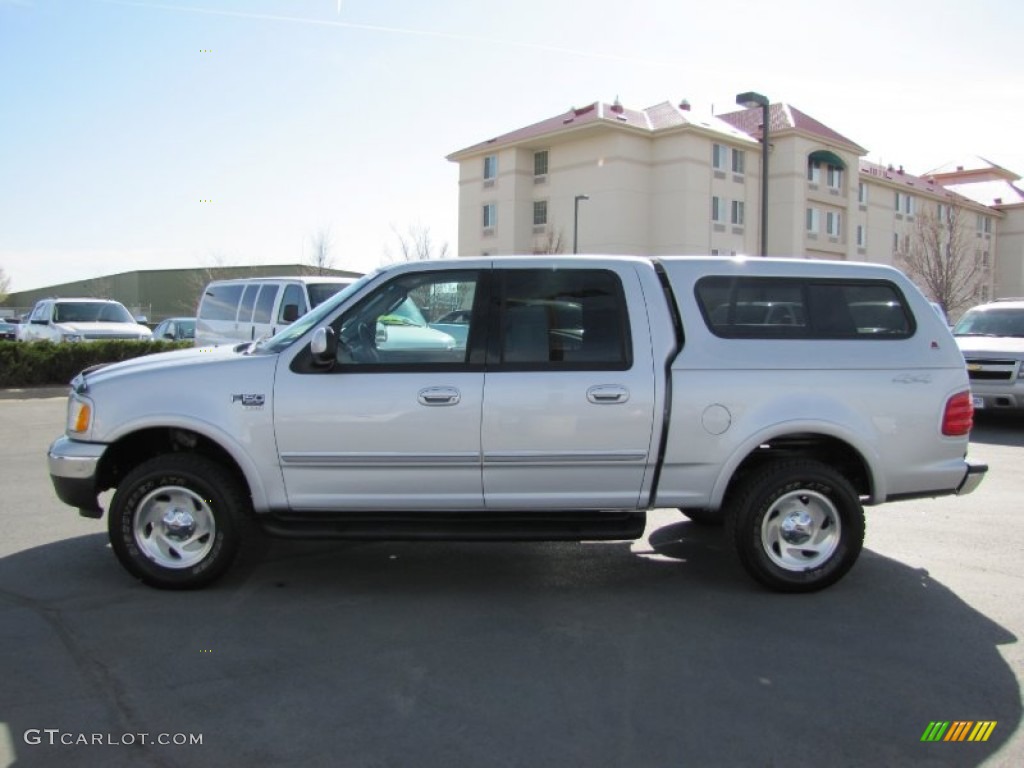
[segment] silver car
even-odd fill
[[[953,333],[965,359],[970,380],[974,409],[1024,409],[1024,300],[999,300],[969,309],[954,326]]]

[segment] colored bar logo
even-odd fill
[[[974,742],[983,742],[988,740],[997,724],[997,721],[931,721],[921,737],[921,742],[936,742],[940,741],[953,742],[969,741]]]

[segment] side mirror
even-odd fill
[[[338,341],[333,329],[326,326],[322,326],[317,328],[314,332],[310,346],[310,350],[313,358],[314,363],[320,366],[332,366],[336,360]]]
[[[284,306],[282,317],[285,323],[293,323],[299,316],[298,305],[294,304],[288,304]]]

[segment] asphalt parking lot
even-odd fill
[[[980,490],[968,497],[908,502],[869,510],[865,553],[847,578],[821,594],[788,596],[764,592],[743,574],[717,531],[698,528],[671,510],[652,513],[646,539],[635,543],[533,544],[274,542],[264,560],[199,593],[161,593],[133,581],[117,564],[106,543],[105,521],[85,520],[55,499],[46,473],[45,448],[63,426],[62,398],[0,399],[0,759],[3,765],[150,766],[232,765],[373,766],[833,766],[1024,765],[1021,695],[1024,659],[1018,639],[1024,632],[1024,518],[1024,420],[985,416],[973,434],[972,454],[992,467]],[[988,742],[921,742],[931,721],[996,721]]]

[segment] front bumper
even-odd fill
[[[93,518],[100,518],[104,512],[97,499],[97,469],[101,458],[107,447],[105,444],[78,442],[62,436],[51,445],[48,451],[48,464],[50,476],[56,493],[62,502],[77,508],[82,516]]]

